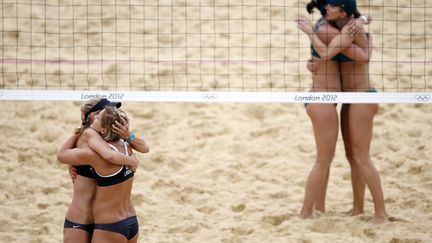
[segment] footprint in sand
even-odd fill
[[[231,206],[231,210],[234,212],[240,212],[244,211],[245,207],[246,208],[245,204],[237,204],[239,205],[235,205]]]
[[[408,223],[411,222],[405,219],[391,216],[387,219],[391,222],[397,222]]]
[[[376,237],[376,233],[375,230],[371,229],[364,229],[363,232],[368,238],[374,238]]]
[[[215,210],[216,212],[216,208],[207,206],[203,206],[203,207],[196,208],[197,211],[205,214],[210,214],[214,212]]]
[[[36,205],[38,206],[37,207],[40,209],[44,209],[48,208],[49,204],[40,203]]]
[[[246,227],[234,227],[236,228],[232,228],[231,232],[236,235],[249,235],[253,233],[254,231],[254,229],[244,228]]]
[[[277,226],[279,225],[283,222],[291,218],[294,215],[288,214],[281,214],[283,215],[267,216],[262,217],[262,222],[273,225],[273,226]]]
[[[418,243],[425,242],[421,239],[403,239],[397,238],[393,238],[388,242],[391,243]]]
[[[135,194],[133,195],[132,196],[132,202],[134,205],[138,205],[138,206],[143,204],[145,200],[145,199],[144,195],[140,194]]]

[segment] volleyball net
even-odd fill
[[[55,0],[2,0],[1,5],[1,47],[0,100],[85,100],[94,96],[102,96],[115,100],[136,101],[215,102],[293,102],[394,103],[432,103],[432,33],[432,2],[425,0],[358,0],[358,8],[361,13],[371,15],[374,21],[364,28],[374,37],[373,54],[370,63],[370,78],[380,93],[351,92],[323,93],[308,93],[312,83],[312,74],[305,68],[310,55],[310,42],[305,35],[298,30],[294,21],[298,15],[308,16],[305,8],[307,1],[291,0]],[[314,22],[319,19],[319,12],[309,17]]]

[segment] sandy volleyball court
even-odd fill
[[[298,214],[302,204],[305,182],[315,158],[315,147],[311,124],[302,104],[230,104],[124,102],[122,107],[131,118],[131,129],[150,143],[150,154],[140,155],[140,166],[135,177],[133,199],[140,225],[139,242],[220,242],[224,243],[351,242],[411,243],[432,242],[432,105],[382,104],[375,120],[372,159],[380,172],[387,210],[391,217],[390,223],[378,226],[367,223],[373,213],[372,200],[367,190],[364,215],[353,217],[347,215],[352,203],[349,165],[344,156],[343,144],[340,137],[335,159],[332,165],[327,198],[327,212],[311,220],[300,220]],[[243,48],[237,45],[268,47],[268,38],[245,35],[245,40],[224,35],[186,35],[168,36],[162,34],[173,31],[170,21],[152,22],[133,30],[140,34],[131,35],[131,43],[156,47],[134,52],[120,46],[128,44],[124,35],[110,33],[129,21],[103,20],[105,34],[77,35],[71,40],[69,32],[89,33],[100,29],[101,18],[86,23],[79,21],[73,26],[67,21],[52,25],[44,23],[44,11],[49,12],[48,18],[68,17],[72,12],[67,8],[58,8],[58,1],[32,1],[32,15],[40,18],[32,23],[34,38],[29,44],[29,36],[13,31],[3,35],[5,43],[40,46],[53,45],[77,46],[74,52],[68,49],[34,49],[32,59],[67,60],[48,63],[24,63],[15,68],[16,62],[3,62],[2,85],[34,85],[38,87],[55,86],[62,80],[62,89],[81,88],[116,85],[137,90],[169,89],[189,85],[190,90],[200,89],[202,80],[210,82],[204,90],[233,88],[264,81],[253,88],[263,90],[285,87],[287,81],[295,91],[306,91],[310,84],[310,75],[298,79],[297,75],[306,72],[303,61],[307,60],[309,51],[306,36],[299,37],[293,20],[298,11],[306,14],[303,1],[287,11],[249,3],[244,18],[286,18],[291,21],[273,25],[272,33],[285,33],[272,36],[274,43],[294,47],[302,40],[304,49],[274,49],[272,54],[267,49]],[[80,123],[79,102],[0,101],[0,131],[2,135],[0,146],[0,243],[62,243],[63,222],[72,194],[72,185],[66,166],[56,161],[56,152],[65,140]],[[370,26],[371,33],[376,33],[372,72],[377,89],[387,91],[408,91],[431,90],[430,68],[415,65],[431,58],[424,36],[407,36],[402,33],[430,30],[430,21],[421,26],[415,17],[428,15],[425,9],[400,7],[397,17],[393,8],[382,10],[383,2],[371,1],[367,10],[378,20]],[[142,6],[131,9],[112,4],[104,10],[106,16],[142,16],[166,18],[170,16],[185,18],[186,10],[182,6],[193,1],[183,1],[175,8],[166,7],[174,1],[149,1],[145,8],[139,0],[130,3]],[[29,58],[29,49],[3,48],[2,58]],[[233,49],[223,48],[173,50],[171,47],[198,44],[201,37],[202,45],[231,45]],[[223,16],[239,12],[221,7],[217,13],[211,8],[202,8],[202,16]],[[396,27],[379,22],[380,18],[401,19],[398,39],[384,33],[393,33]],[[93,8],[75,7],[74,17],[85,19],[88,14],[99,14],[97,5]],[[202,21],[202,29],[224,31],[228,22]],[[186,65],[174,64],[173,60],[187,57],[189,71],[200,75],[177,76],[173,84],[172,73],[184,73]],[[2,4],[4,14],[20,13],[28,17],[25,9],[17,9],[15,4]],[[245,33],[268,30],[269,25],[254,26],[252,22],[244,21]],[[83,65],[80,61],[116,58],[113,62]],[[67,33],[61,37],[44,39],[44,32]],[[127,66],[126,59],[147,60]],[[228,59],[243,60],[253,60],[249,63],[222,61]],[[153,11],[158,2],[166,6],[158,12]],[[213,6],[213,0],[193,2]],[[119,45],[106,48],[102,55],[100,45]],[[24,29],[30,25],[24,18],[20,24]],[[274,74],[285,74],[284,78],[267,75],[270,71]],[[191,6],[188,17],[197,17]],[[273,60],[272,67],[260,60]],[[402,49],[413,40],[412,49]],[[272,0],[274,4],[284,5],[284,1]],[[234,5],[251,1],[230,1]],[[188,31],[197,31],[192,26],[201,27],[192,23]],[[410,15],[415,24],[407,26]],[[97,48],[86,48],[91,41]],[[398,45],[400,50],[391,49],[391,45]],[[196,63],[192,60],[211,60]],[[231,31],[236,32],[236,26],[231,26]],[[75,1],[78,5],[88,1]],[[45,2],[50,2],[46,10]]]
[[[371,198],[367,192],[365,215],[351,217],[344,214],[351,208],[351,190],[348,164],[344,157],[341,140],[332,166],[327,201],[328,212],[312,220],[300,220],[297,216],[302,203],[305,181],[314,159],[314,145],[310,122],[301,104],[188,104],[130,103],[123,104],[132,121],[131,127],[137,135],[146,137],[151,146],[151,154],[139,156],[141,164],[135,178],[133,199],[141,226],[140,242],[381,242],[430,242],[432,215],[432,164],[430,160],[432,132],[431,105],[382,105],[375,121],[375,130],[372,151],[373,160],[381,172],[386,204],[393,221],[385,225],[377,226],[367,223],[373,212]],[[61,242],[63,218],[71,198],[72,186],[66,167],[56,162],[56,150],[79,123],[79,102],[2,102],[1,121],[0,128],[4,138],[1,144],[0,197],[0,242]]]

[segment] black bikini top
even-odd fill
[[[128,166],[123,165],[120,169],[120,170],[110,175],[105,176],[99,175],[95,170],[94,173],[94,177],[96,180],[98,186],[102,187],[109,186],[121,183],[121,182],[125,181],[130,178],[133,177],[134,173]],[[126,144],[123,140],[119,140],[124,144],[125,149],[125,153],[128,157],[127,142]],[[109,144],[113,149],[119,152],[117,148],[111,144]]]

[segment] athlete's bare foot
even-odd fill
[[[389,222],[388,217],[388,216],[374,216],[371,220],[367,221],[370,223],[377,224],[384,224]]]
[[[315,211],[322,213],[325,213],[325,209],[323,208],[315,208]]]
[[[364,211],[363,210],[359,210],[351,209],[343,213],[346,215],[353,216],[355,216],[360,215],[364,213]]]
[[[359,215],[364,213],[365,212],[361,209],[352,209],[350,213],[352,217],[353,216]]]
[[[313,214],[311,213],[307,213],[301,212],[303,213],[300,213],[299,217],[302,219],[313,219]]]

